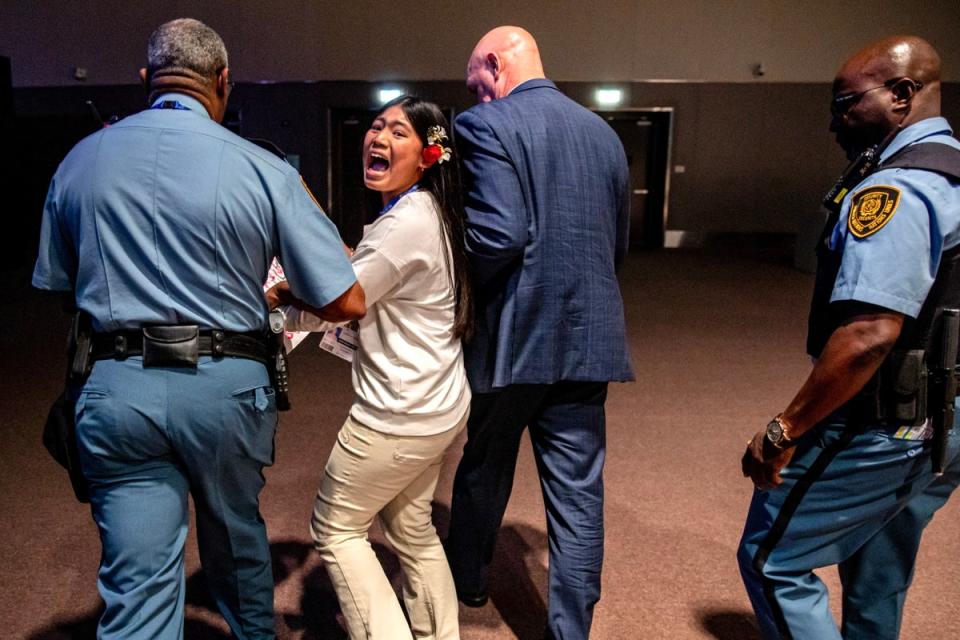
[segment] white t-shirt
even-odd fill
[[[454,337],[455,295],[445,249],[440,213],[432,195],[425,191],[414,191],[404,196],[388,211],[368,226],[351,259],[357,278],[365,292],[367,313],[359,322],[359,348],[353,359],[352,380],[356,397],[350,412],[354,419],[369,427],[385,433],[408,436],[421,436],[437,434],[455,426],[467,411],[471,396],[465,373],[460,340]],[[284,307],[287,330],[328,330],[336,325],[291,307]]]

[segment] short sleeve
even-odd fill
[[[78,265],[76,247],[75,243],[60,215],[57,200],[56,176],[54,176],[47,193],[42,218],[38,256],[32,278],[32,285],[39,289],[58,291],[73,291]]]
[[[288,179],[288,196],[284,205],[277,208],[276,219],[279,258],[294,295],[314,307],[321,308],[332,302],[345,292],[357,280],[345,252],[343,243],[335,226],[325,214],[299,176],[294,173]]]
[[[439,215],[432,197],[428,192],[420,191],[405,196],[392,209],[373,224],[358,245],[352,260],[358,279],[363,287],[368,307],[400,284],[406,282],[441,259],[443,248]]]
[[[922,181],[901,170],[891,170],[871,176],[867,184],[860,186],[845,204],[846,212],[840,219],[847,221],[835,229],[832,243],[842,243],[842,262],[831,296],[831,302],[854,301],[878,306],[912,317],[917,316],[934,281],[939,264],[939,255],[935,255],[931,231],[932,212],[928,200],[922,196]]]
[[[357,278],[364,290],[366,305],[370,307],[388,293],[402,281],[400,269],[383,253],[373,246],[365,246],[361,243],[352,259],[352,263],[357,275]]]

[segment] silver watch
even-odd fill
[[[778,450],[783,450],[793,445],[794,441],[790,439],[785,427],[779,415],[767,424],[765,434],[766,439]]]

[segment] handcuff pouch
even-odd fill
[[[143,367],[187,367],[196,368],[199,355],[199,328],[195,325],[175,325],[171,326],[153,326],[143,327]]]

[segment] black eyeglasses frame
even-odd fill
[[[831,101],[830,106],[830,112],[833,117],[838,118],[845,116],[849,111],[866,93],[883,88],[891,88],[899,82],[903,80],[909,80],[915,87],[914,91],[919,91],[924,85],[920,82],[912,79],[906,76],[898,76],[890,79],[879,85],[864,90],[859,92],[846,94],[834,97]]]

